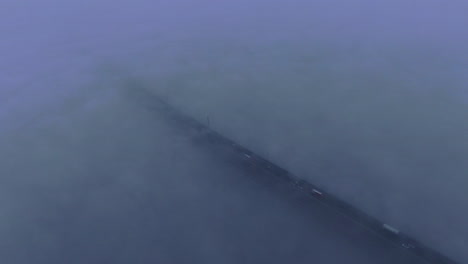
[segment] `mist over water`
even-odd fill
[[[100,99],[129,78],[137,80],[187,113],[204,122],[209,118],[211,127],[382,220],[417,238],[428,245],[461,262],[468,262],[467,195],[468,149],[468,73],[468,4],[463,1],[324,1],[260,1],[187,1],[49,1],[3,1],[0,5],[0,57],[0,110],[2,155],[3,175],[20,175],[18,182],[35,182],[29,176],[39,171],[60,189],[66,180],[56,180],[62,173],[49,173],[38,157],[60,145],[60,152],[88,153],[82,149],[97,143],[79,138],[95,126],[94,122],[68,123],[67,117],[40,122],[45,127],[40,130],[34,120],[47,120],[84,107],[90,117]],[[68,172],[72,158],[60,155],[48,161],[59,164]],[[118,103],[107,110],[106,115],[127,116]],[[30,144],[42,137],[51,140],[31,152]],[[46,127],[58,122],[67,128],[54,133]],[[76,135],[59,144],[61,134]],[[96,161],[106,158],[97,154]],[[3,191],[6,198],[14,195]],[[95,122],[100,125],[107,117]],[[108,134],[108,138],[123,136]],[[73,167],[88,167],[78,163]]]

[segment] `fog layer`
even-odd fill
[[[114,76],[136,78],[188,113],[202,120],[209,118],[212,127],[303,177],[458,260],[467,261],[468,232],[465,228],[468,216],[464,211],[468,203],[467,185],[468,157],[467,87],[468,7],[465,1],[303,1],[150,1],[140,0],[131,2],[98,0],[74,2],[58,1],[4,1],[0,10],[3,36],[1,40],[1,105],[2,134],[10,135],[38,116],[62,110],[49,102],[55,102],[84,87],[93,91]]]

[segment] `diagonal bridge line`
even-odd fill
[[[214,130],[207,125],[184,113],[173,106],[167,100],[144,87],[135,83],[129,83],[125,89],[127,94],[133,99],[138,101],[139,105],[146,108],[151,111],[155,111],[162,115],[168,120],[175,125],[189,131],[196,131],[199,137],[212,145],[222,147],[232,153],[235,158],[247,165],[257,170],[260,170],[280,179],[286,184],[290,184],[298,191],[302,192],[326,205],[355,223],[364,227],[368,230],[379,235],[379,236],[404,250],[421,258],[428,263],[447,264],[456,264],[456,262],[435,250],[426,246],[421,242],[406,234],[394,227],[364,212],[358,208],[330,193],[296,175],[266,159],[253,151]]]

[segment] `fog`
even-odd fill
[[[73,197],[73,188],[92,189],[104,183],[94,182],[92,175],[103,169],[111,186],[109,191],[147,189],[147,182],[124,176],[124,180],[110,177],[127,166],[120,161],[132,159],[124,155],[133,149],[141,155],[163,156],[174,147],[172,143],[160,145],[162,141],[173,142],[170,131],[144,124],[150,123],[120,95],[120,89],[127,79],[136,80],[187,113],[203,122],[209,119],[211,127],[295,173],[458,261],[468,262],[467,195],[468,148],[467,95],[468,73],[468,4],[463,1],[348,1],[342,0],[242,1],[107,1],[16,1],[4,0],[0,5],[0,86],[0,101],[2,176],[2,206],[4,210],[2,233],[21,236],[11,225],[30,216],[17,213],[27,210],[42,210],[40,200],[37,205],[16,198],[31,195],[25,186],[39,186],[47,199],[48,188],[62,195],[62,201]],[[161,175],[182,175],[163,179],[162,194],[178,196],[166,189],[174,185],[183,186],[176,192],[192,194],[197,182],[182,172],[167,172],[201,166],[196,153],[190,156],[184,148],[175,152],[177,162],[161,158]],[[137,162],[132,173],[147,172],[155,168]],[[101,98],[119,98],[117,103],[101,102]],[[221,169],[213,162],[207,165],[215,171]],[[119,144],[127,136],[137,140]],[[13,186],[21,186],[22,195]],[[93,199],[81,193],[83,200]],[[204,177],[202,185],[211,181]],[[199,174],[210,174],[208,169]]]

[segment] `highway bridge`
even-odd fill
[[[452,261],[399,232],[397,228],[369,216],[332,195],[264,159],[250,150],[213,131],[207,126],[174,109],[163,99],[136,85],[120,89],[107,89],[85,96],[73,107],[40,115],[24,125],[8,138],[15,144],[8,144],[4,135],[1,193],[2,217],[0,245],[0,259],[2,263],[15,264],[30,263],[219,263],[360,263],[409,263],[453,263]]]

